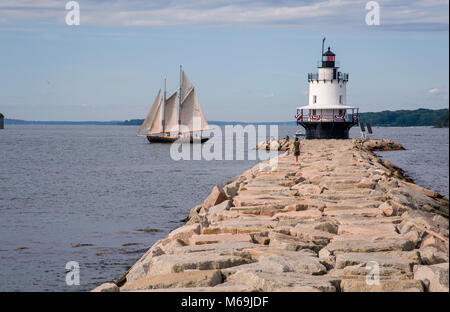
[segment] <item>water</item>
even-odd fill
[[[104,282],[116,280],[155,242],[180,225],[192,207],[202,202],[216,183],[220,185],[256,164],[255,160],[229,161],[172,161],[169,156],[170,145],[148,144],[145,139],[135,136],[136,127],[104,126],[9,126],[0,132],[0,291],[80,291],[89,290]],[[449,160],[448,129],[418,128],[375,128],[375,137],[395,139],[406,147],[407,151],[383,152],[378,154],[401,167],[419,184],[438,191],[448,197],[449,189],[448,178]],[[70,261],[77,261],[80,265],[80,286],[66,286],[66,263]],[[288,134],[293,137],[297,127],[279,127],[279,134],[281,138]],[[352,137],[359,137],[359,130],[354,128],[351,133]],[[140,229],[157,229],[157,232],[138,231]],[[78,244],[89,244],[93,246],[74,247]]]

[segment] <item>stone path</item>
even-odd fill
[[[405,177],[402,170],[389,162],[382,163],[369,149],[374,148],[378,150],[389,148],[388,144],[350,140],[302,140],[301,166],[294,165],[292,156],[286,153],[278,156],[278,166],[270,172],[257,165],[221,188],[216,186],[203,204],[192,209],[186,225],[173,231],[164,239],[157,242],[127,273],[118,285],[110,283],[99,286],[95,291],[316,291],[340,292],[359,291],[448,291],[449,247],[448,201],[437,193],[417,186]]]

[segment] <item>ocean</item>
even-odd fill
[[[135,261],[154,243],[182,224],[190,209],[204,200],[214,185],[221,185],[256,164],[258,160],[211,160],[174,161],[170,156],[170,145],[149,144],[145,138],[135,136],[137,128],[132,126],[8,125],[6,129],[0,131],[0,291],[87,291],[105,282],[118,280]],[[449,198],[449,130],[428,127],[406,128],[384,128],[374,127],[374,138],[391,138],[405,145],[406,151],[376,152],[379,156],[401,167],[417,184],[435,190]],[[66,264],[71,261],[78,261],[80,269],[80,285],[66,285]],[[294,136],[297,126],[279,126],[278,133],[279,137]],[[360,137],[359,128],[352,128],[351,137]]]

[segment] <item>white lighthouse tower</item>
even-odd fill
[[[297,108],[297,123],[305,128],[306,134],[306,139],[345,139],[349,137],[349,129],[358,123],[358,108],[347,105],[346,91],[349,75],[339,71],[339,67],[335,66],[335,54],[329,49],[324,53],[325,37],[322,42],[322,58],[318,65],[318,73],[308,73],[309,89],[309,105]]]

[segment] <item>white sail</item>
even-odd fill
[[[181,105],[181,109],[180,116],[181,125],[188,127],[189,131],[199,131],[208,129],[208,123],[203,113],[201,108],[194,88],[193,88],[184,99]]]
[[[188,78],[184,71],[183,70],[182,75],[181,90],[182,94],[181,94],[183,102],[185,100],[194,87]]]
[[[161,91],[160,89],[144,121],[138,131],[138,133],[141,133],[146,131],[150,131],[154,123],[155,118],[157,117],[158,109],[161,105],[160,100],[160,95]]]
[[[162,109],[163,99],[161,99],[157,108],[156,112],[155,117],[153,120],[152,126],[150,128],[148,132],[148,134],[158,134],[163,132],[162,121]]]
[[[166,132],[173,132],[178,131],[178,120],[177,97],[178,93],[176,92],[170,96],[166,101],[164,111],[164,127],[163,131]]]

